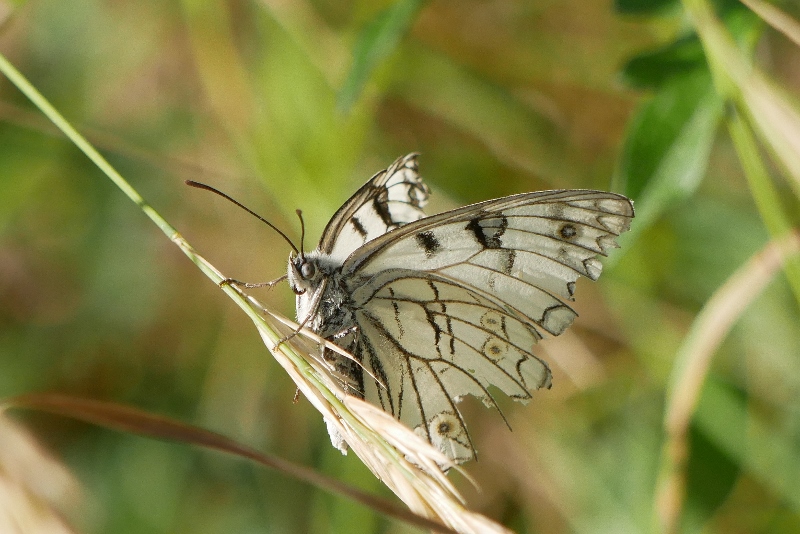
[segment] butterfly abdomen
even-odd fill
[[[327,274],[327,283],[314,315],[309,322],[309,327],[321,336],[347,351],[355,357],[357,361],[349,359],[328,348],[323,348],[322,357],[330,363],[350,393],[360,398],[364,398],[364,374],[360,363],[361,357],[358,351],[359,331],[350,296],[344,287],[338,269]]]

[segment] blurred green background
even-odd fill
[[[681,4],[667,0],[580,1],[448,0],[395,2],[312,0],[109,1],[1,0],[0,50],[206,258],[231,277],[251,281],[273,280],[284,272],[289,249],[272,231],[219,198],[183,186],[184,178],[205,181],[237,197],[297,239],[296,208],[304,210],[310,247],[333,212],[367,178],[407,152],[421,151],[421,172],[433,190],[429,213],[512,193],[554,188],[609,188],[632,196],[638,209],[632,232],[608,261],[599,283],[578,283],[578,320],[567,333],[539,347],[554,371],[554,386],[525,406],[501,399],[513,433],[497,415],[468,398],[462,406],[480,457],[465,468],[482,489],[477,492],[461,474],[450,475],[475,509],[521,532],[644,532],[656,525],[655,496],[662,456],[665,395],[678,351],[699,311],[714,292],[776,233],[766,229],[728,129],[747,102],[721,98],[714,89],[704,53]],[[331,447],[320,415],[303,399],[293,404],[294,385],[272,359],[249,320],[72,145],[60,136],[4,77],[0,82],[0,397],[43,391],[121,402],[203,426],[379,494],[389,494],[352,454],[344,458]],[[415,530],[241,459],[112,432],[50,415],[13,413],[76,475],[86,491],[82,503],[64,512],[77,531],[93,533],[178,533],[411,532]],[[685,532],[800,532],[800,319],[797,297],[780,271],[716,350],[690,431],[685,498],[678,529]],[[800,81],[799,48],[736,1],[720,1],[716,11],[745,56],[764,70],[793,110]],[[800,217],[797,178],[761,144],[778,220],[795,227]],[[293,294],[281,285],[258,298],[293,317]],[[799,19],[799,4],[784,1],[783,8]],[[800,136],[800,131],[775,128],[776,135]]]

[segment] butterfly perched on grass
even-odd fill
[[[546,335],[560,335],[577,315],[566,302],[572,301],[577,278],[581,275],[595,281],[603,269],[597,257],[618,246],[615,238],[628,229],[634,213],[631,200],[619,194],[589,190],[556,190],[520,194],[482,202],[428,217],[422,210],[430,193],[418,174],[416,153],[397,159],[389,168],[373,176],[332,216],[316,249],[308,253],[298,250],[289,257],[288,282],[295,293],[298,322],[351,353],[357,361],[352,361],[325,347],[320,349],[352,394],[374,403],[406,424],[457,463],[472,459],[476,452],[457,404],[465,395],[474,395],[490,406],[497,406],[488,388],[491,384],[516,400],[530,400],[532,390],[551,387],[551,373],[546,363],[534,354],[535,345]],[[330,425],[331,441],[341,449],[345,444]]]

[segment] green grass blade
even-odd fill
[[[367,82],[377,67],[391,55],[398,45],[403,36],[407,33],[416,15],[423,3],[423,0],[400,0],[391,7],[382,12],[365,27],[360,34],[353,51],[353,63],[347,78],[338,96],[338,106],[340,110],[346,113],[358,100]]]

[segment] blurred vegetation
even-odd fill
[[[481,458],[465,467],[481,489],[452,474],[473,508],[521,532],[798,532],[800,526],[800,268],[789,259],[761,293],[743,301],[731,332],[704,330],[702,319],[716,310],[713,296],[771,240],[782,240],[800,220],[799,40],[797,26],[776,30],[739,1],[618,0],[612,3],[496,0],[367,2],[297,1],[60,2],[0,0],[0,51],[73,123],[192,244],[228,276],[259,282],[282,275],[289,250],[281,238],[221,200],[182,186],[186,178],[209,182],[253,207],[291,235],[299,236],[294,209],[303,209],[310,236],[317,236],[335,209],[367,178],[403,153],[421,151],[421,171],[434,191],[431,212],[507,194],[547,188],[612,188],[634,198],[638,217],[598,283],[580,282],[576,307],[581,316],[570,331],[540,347],[554,370],[554,387],[525,406],[501,402],[514,430],[470,398],[462,405]],[[43,390],[124,403],[199,425],[379,494],[388,493],[352,454],[344,458],[331,447],[319,414],[305,401],[293,404],[294,385],[271,358],[249,321],[72,145],[63,139],[6,79],[0,79],[0,398]],[[80,532],[337,532],[360,533],[412,531],[367,509],[238,459],[108,431],[52,416],[13,413],[84,485],[84,501],[64,511]],[[696,344],[719,334],[723,340],[705,369],[690,375]],[[685,435],[668,417],[696,379],[699,399],[685,410]],[[276,310],[293,316],[293,295],[281,287],[258,296]],[[775,3],[792,22],[800,19],[797,3]],[[688,457],[671,454],[685,436]],[[685,480],[669,485],[685,463]]]

